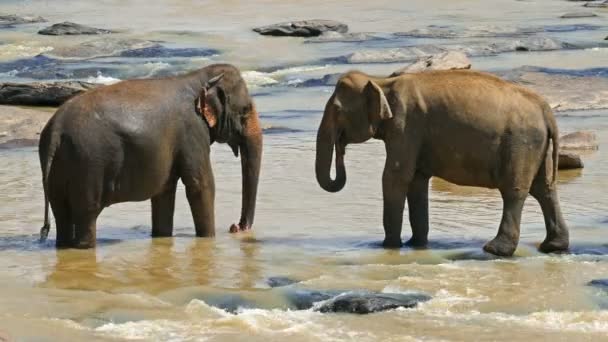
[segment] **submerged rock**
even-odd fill
[[[146,47],[131,49],[121,52],[120,57],[149,58],[160,58],[183,57],[206,57],[219,54],[219,50],[203,48],[168,48],[161,45],[155,45]]]
[[[584,165],[579,155],[572,153],[566,153],[560,152],[559,154],[558,167],[559,170],[580,169],[584,168]]]
[[[336,73],[332,74],[329,74],[325,75],[321,78],[315,78],[306,80],[303,82],[296,85],[299,87],[304,87],[327,86],[332,86],[336,85],[338,81],[342,74],[340,73]]]
[[[593,2],[588,2],[582,6],[592,8],[608,8],[608,1],[604,1],[606,2],[599,2],[601,3]]]
[[[84,58],[107,57],[118,56],[128,51],[160,46],[160,44],[146,40],[136,39],[119,39],[105,38],[103,39],[96,39],[72,46],[64,47],[59,47],[48,53],[45,55],[66,58]]]
[[[471,62],[464,53],[457,51],[447,51],[438,54],[421,58],[412,64],[405,67],[392,73],[390,77],[398,76],[407,73],[413,73],[434,70],[471,69]]]
[[[10,148],[15,148],[33,146],[38,145],[39,134],[46,123],[53,113],[52,111],[0,105],[0,146],[5,149]]]
[[[113,33],[113,31],[105,29],[96,28],[75,23],[65,21],[67,22],[58,23],[46,28],[39,30],[37,34],[46,35],[89,35],[106,34]]]
[[[35,23],[46,22],[47,20],[42,17],[38,16],[18,16],[14,14],[9,15],[0,15],[0,28],[5,27],[10,27],[14,25],[26,24]]]
[[[286,291],[285,295],[291,307],[295,308],[297,310],[305,310],[309,309],[313,307],[315,303],[330,299],[330,298],[335,297],[344,292],[345,291],[333,290],[319,290],[297,289]]]
[[[231,313],[237,313],[241,309],[257,308],[256,307],[255,303],[249,301],[237,294],[224,294],[220,295],[208,296],[202,300],[207,304],[211,306],[216,307]]]
[[[0,149],[9,149],[26,147],[30,147],[38,145],[39,139],[34,139],[20,138],[18,139],[13,139],[2,142],[0,142]]]
[[[604,279],[596,279],[591,281],[586,285],[595,287],[608,291],[608,278]]]
[[[325,32],[332,31],[341,33],[345,33],[349,30],[347,25],[336,21],[328,20],[304,20],[300,21],[295,21],[279,23],[255,28],[252,30],[262,35],[279,36],[315,37],[318,36]]]
[[[84,91],[97,87],[98,84],[76,81],[63,82],[41,83],[39,82],[26,84],[20,83],[4,83],[0,84],[0,104],[9,105],[49,106],[59,106],[70,98]]]
[[[571,133],[567,134],[560,137],[560,149],[569,150],[597,150],[599,147],[596,134],[591,131],[578,131]]]
[[[344,42],[362,42],[374,40],[384,40],[385,38],[369,33],[342,33],[334,31],[326,31],[319,36],[309,39],[304,42],[309,43],[321,43]]]
[[[314,310],[326,313],[330,312],[337,313],[348,313],[365,314],[389,310],[399,308],[412,308],[418,305],[418,303],[427,301],[432,298],[427,295],[418,293],[406,294],[384,293],[356,292],[352,292],[339,295],[323,303]]]
[[[271,287],[271,288],[288,286],[299,282],[300,281],[296,280],[286,277],[280,276],[276,276],[278,277],[271,277],[266,280],[267,285]]]
[[[570,13],[563,14],[560,18],[568,19],[575,18],[584,18],[597,17],[597,14],[590,12],[568,12]]]

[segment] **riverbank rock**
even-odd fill
[[[39,135],[44,126],[53,113],[54,109],[34,109],[0,105],[0,148],[14,148],[34,146],[38,145]]]
[[[48,21],[42,17],[38,16],[18,16],[14,14],[9,15],[0,15],[0,28],[5,27],[10,27],[15,25],[36,23],[45,22]]]
[[[579,131],[567,134],[560,137],[560,149],[565,150],[595,150],[599,149],[599,145],[597,141],[597,137],[595,133],[591,131]]]
[[[588,2],[583,5],[584,7],[593,8],[608,8],[608,1],[603,1],[605,2]]]
[[[68,81],[66,82],[61,82],[43,83],[39,82],[26,84],[20,83],[4,83],[0,84],[0,104],[7,105],[47,106],[58,106],[73,96],[89,89],[96,88],[98,84],[76,81]]]
[[[421,58],[412,64],[405,67],[392,73],[390,77],[398,76],[407,73],[413,73],[434,70],[471,69],[471,62],[467,56],[463,52],[455,51],[447,51],[438,54]]]
[[[597,17],[597,14],[590,12],[571,12],[569,13],[563,14],[563,15],[559,17],[565,19],[580,18],[584,18]]]
[[[584,168],[584,164],[581,159],[579,155],[573,153],[569,153],[559,152],[558,169],[561,170],[580,169]]]
[[[345,33],[349,30],[347,25],[336,21],[328,20],[308,20],[284,22],[255,28],[252,30],[262,35],[279,36],[313,37],[318,36],[325,32],[332,31],[341,33]]]
[[[75,23],[65,21],[67,22],[58,23],[46,28],[39,30],[37,34],[46,35],[89,35],[108,34],[113,33],[113,31],[105,29],[96,28]]]
[[[429,295],[415,293],[409,294],[379,293],[363,292],[349,292],[337,296],[326,301],[314,309],[317,311],[327,313],[345,313],[366,314],[400,308],[412,308],[418,305],[418,303],[427,301],[431,299]]]

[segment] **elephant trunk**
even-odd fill
[[[344,149],[339,146],[337,139],[337,133],[330,120],[329,121],[325,114],[318,131],[316,147],[316,159],[315,166],[316,178],[320,186],[325,190],[329,192],[338,192],[345,186],[346,180],[346,174],[344,164]],[[336,176],[334,180],[331,179],[330,172],[334,148],[336,151],[335,165],[336,171]]]
[[[248,117],[244,130],[243,139],[239,146],[241,155],[242,177],[242,209],[239,224],[241,231],[252,228],[255,213],[256,199],[259,177],[261,163],[263,142],[262,132],[257,111],[253,108]]]

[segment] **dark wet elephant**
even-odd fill
[[[229,144],[237,157],[240,150],[242,170],[242,208],[240,221],[229,229],[233,232],[249,229],[253,223],[262,151],[262,133],[257,112],[238,69],[228,64],[215,64],[180,76],[160,79],[130,80],[92,90],[71,99],[61,106],[47,124],[41,134],[39,148],[45,194],[45,224],[41,231],[41,237],[45,238],[49,228],[48,202],[56,219],[58,247],[92,248],[96,242],[96,219],[104,208],[115,203],[152,199],[152,237],[172,236],[175,197],[177,182],[181,179],[185,187],[193,218],[197,237],[211,237],[215,235],[214,209],[215,184],[210,161],[210,145],[215,141]]]
[[[525,199],[529,193],[540,203],[546,224],[547,235],[540,248],[543,253],[568,249],[569,239],[568,230],[561,214],[556,186],[558,141],[558,133],[554,116],[548,104],[539,96],[526,89],[488,74],[470,71],[438,71],[387,78],[375,78],[359,72],[350,72],[342,76],[326,106],[323,118],[318,131],[316,157],[316,176],[321,188],[331,192],[341,191],[347,180],[343,160],[346,144],[361,143],[373,137],[384,141],[387,155],[383,176],[384,224],[385,234],[384,247],[401,247],[401,234],[404,206],[407,197],[412,235],[408,245],[425,247],[429,230],[428,213],[428,185],[430,177],[437,176],[455,184],[499,189],[503,199],[503,214],[497,236],[483,247],[489,253],[506,256],[514,254],[520,235],[520,218]],[[336,178],[330,179],[330,171],[334,148],[335,152]]]

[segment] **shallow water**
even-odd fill
[[[168,46],[218,48],[220,55],[201,58],[144,59],[110,58],[74,62],[70,67],[119,65],[121,70],[86,77],[152,76],[158,68],[176,72],[217,61],[229,61],[242,67],[265,126],[276,129],[267,131],[254,232],[229,236],[227,229],[240,212],[240,163],[225,145],[216,145],[212,150],[217,191],[216,216],[218,233],[216,239],[196,239],[183,187],[178,188],[174,239],[150,239],[150,203],[121,203],[105,210],[98,221],[98,249],[84,251],[54,250],[54,228],[48,243],[36,243],[44,212],[38,157],[35,149],[0,150],[0,336],[7,335],[17,340],[285,340],[459,340],[608,340],[608,292],[585,285],[589,280],[608,277],[608,164],[604,149],[584,154],[585,170],[560,172],[559,187],[562,209],[571,230],[571,252],[563,255],[544,255],[535,250],[544,237],[544,225],[538,204],[529,197],[523,217],[521,242],[514,258],[498,259],[482,253],[481,246],[495,235],[501,213],[501,201],[497,191],[456,186],[437,179],[432,180],[430,196],[431,248],[424,250],[385,250],[379,247],[383,234],[381,222],[381,179],[385,148],[377,141],[348,147],[346,161],[348,180],[345,190],[336,194],[325,193],[314,180],[314,143],[319,119],[332,87],[293,87],[302,80],[355,68],[386,75],[403,64],[329,65],[317,62],[322,58],[343,55],[352,51],[436,42],[431,39],[386,40],[380,47],[375,42],[306,44],[301,39],[260,37],[249,31],[250,27],[289,19],[324,17],[348,22],[353,32],[377,32],[387,34],[438,25],[466,28],[485,25],[520,28],[566,24],[558,15],[580,9],[580,4],[563,1],[414,1],[406,2],[312,1],[305,6],[273,1],[211,1],[195,6],[189,1],[129,1],[68,2],[62,1],[2,1],[0,12],[44,15],[52,22],[68,20],[90,25],[125,30],[119,37],[165,40]],[[434,298],[418,307],[362,316],[286,310],[285,289],[267,287],[267,277],[286,276],[303,281],[289,288],[346,290],[361,289],[388,292],[425,292]],[[599,47],[608,30],[602,18],[567,20],[568,24],[580,23],[600,26],[592,30],[549,33],[553,37],[584,45],[586,49],[504,54],[473,58],[474,67],[485,70],[503,70],[529,65],[560,69],[587,69],[608,66],[608,50]],[[32,35],[44,23],[0,31],[0,41],[6,43],[0,57],[4,62],[35,55],[37,47],[49,50],[94,38],[88,37],[45,37]],[[608,110],[559,112],[558,123],[562,132],[587,129],[597,133],[601,148],[608,145]],[[235,315],[211,306],[214,299],[239,296],[257,308],[240,308]],[[2,75],[1,80],[29,80],[9,73]],[[408,237],[407,211],[402,235]],[[451,39],[461,44],[470,38]]]

